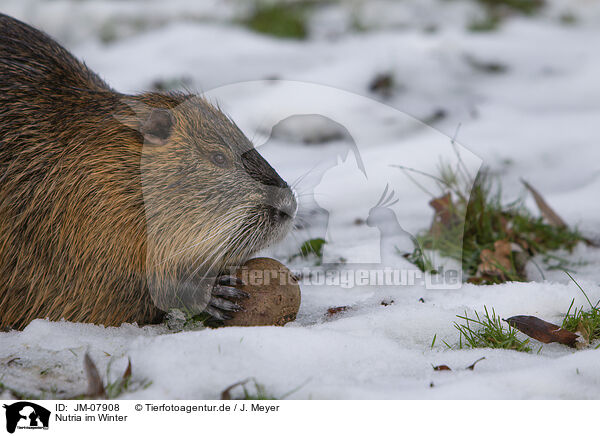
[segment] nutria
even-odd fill
[[[0,327],[21,329],[36,317],[115,326],[127,321],[142,324],[160,322],[166,310],[175,307],[206,313],[217,319],[228,319],[227,312],[238,310],[244,293],[235,289],[236,280],[220,274],[230,265],[240,264],[256,251],[281,238],[289,229],[297,205],[291,188],[259,154],[236,125],[222,111],[203,98],[185,93],[149,93],[133,96],[118,93],[49,36],[13,18],[0,14]]]

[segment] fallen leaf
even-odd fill
[[[437,365],[439,366],[434,366],[433,369],[435,371],[452,371],[451,368],[446,365]]]
[[[122,377],[123,380],[125,380],[131,377],[132,375],[132,368],[131,361],[132,360],[128,359],[128,365]]]
[[[452,205],[451,193],[446,193],[445,195],[437,198],[432,199],[429,204],[435,211],[440,217],[445,224],[449,224],[452,217],[451,209]]]
[[[338,307],[332,307],[328,309],[327,310],[327,315],[330,316],[334,315],[338,313],[346,311],[349,307],[347,306],[340,306]]]
[[[512,262],[510,257],[511,255],[512,247],[510,242],[503,240],[499,240],[494,243],[494,250],[486,249],[482,250],[480,254],[481,263],[478,267],[478,273],[481,275],[485,275],[499,277],[506,281],[507,277],[507,273],[514,272]]]
[[[435,211],[433,222],[431,226],[430,233],[435,236],[440,234],[443,230],[451,227],[455,220],[454,206],[452,202],[451,194],[447,192],[444,196],[432,199],[429,204]]]
[[[86,375],[88,382],[88,388],[85,397],[92,399],[106,399],[106,394],[103,383],[98,370],[95,364],[87,352],[86,351],[84,358],[84,367]]]
[[[567,227],[567,225],[562,219],[547,203],[538,191],[535,190],[529,183],[522,179],[521,181],[529,192],[533,195],[535,201],[543,217],[552,225],[558,227]]]
[[[508,324],[534,339],[544,343],[558,342],[562,344],[574,347],[579,336],[578,335],[551,323],[545,321],[533,316],[528,316],[523,315],[511,317],[505,320]]]

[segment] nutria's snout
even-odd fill
[[[286,185],[286,187],[280,189],[280,191],[275,194],[273,199],[266,206],[270,218],[275,225],[291,225],[296,215],[297,209],[297,204],[296,197],[292,189]]]
[[[298,207],[295,193],[286,183],[284,187],[277,187],[269,186],[266,193],[266,200],[262,207],[268,223],[268,227],[272,229],[270,233],[267,237],[266,245],[270,245],[284,238],[285,236],[292,228]]]
[[[292,228],[298,207],[295,194],[287,184],[285,188],[276,188],[269,193],[267,202],[264,206],[264,210],[266,214],[268,225],[271,229],[271,233],[265,242],[265,246],[271,245],[283,239]]]
[[[252,148],[242,155],[242,161],[244,169],[254,182],[257,182],[263,193],[263,199],[261,207],[263,216],[265,216],[270,228],[274,231],[266,238],[271,240],[267,244],[274,242],[283,238],[287,232],[291,229],[297,210],[297,202],[296,195],[293,190],[279,175],[259,153],[256,149]]]

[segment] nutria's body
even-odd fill
[[[0,13],[0,327],[22,328],[35,318],[119,325],[124,322],[152,323],[159,321],[170,303],[156,308],[156,294],[191,293],[196,273],[210,263],[210,272],[241,260],[286,233],[296,206],[289,187],[252,147],[247,139],[227,117],[206,101],[183,94],[126,96],[118,93],[45,34]],[[215,317],[238,306],[217,296],[236,297],[234,289],[216,286],[208,311]]]

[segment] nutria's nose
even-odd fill
[[[284,189],[270,189],[267,195],[266,208],[268,215],[274,223],[283,224],[293,220],[297,211],[297,202],[295,193],[289,186]]]

